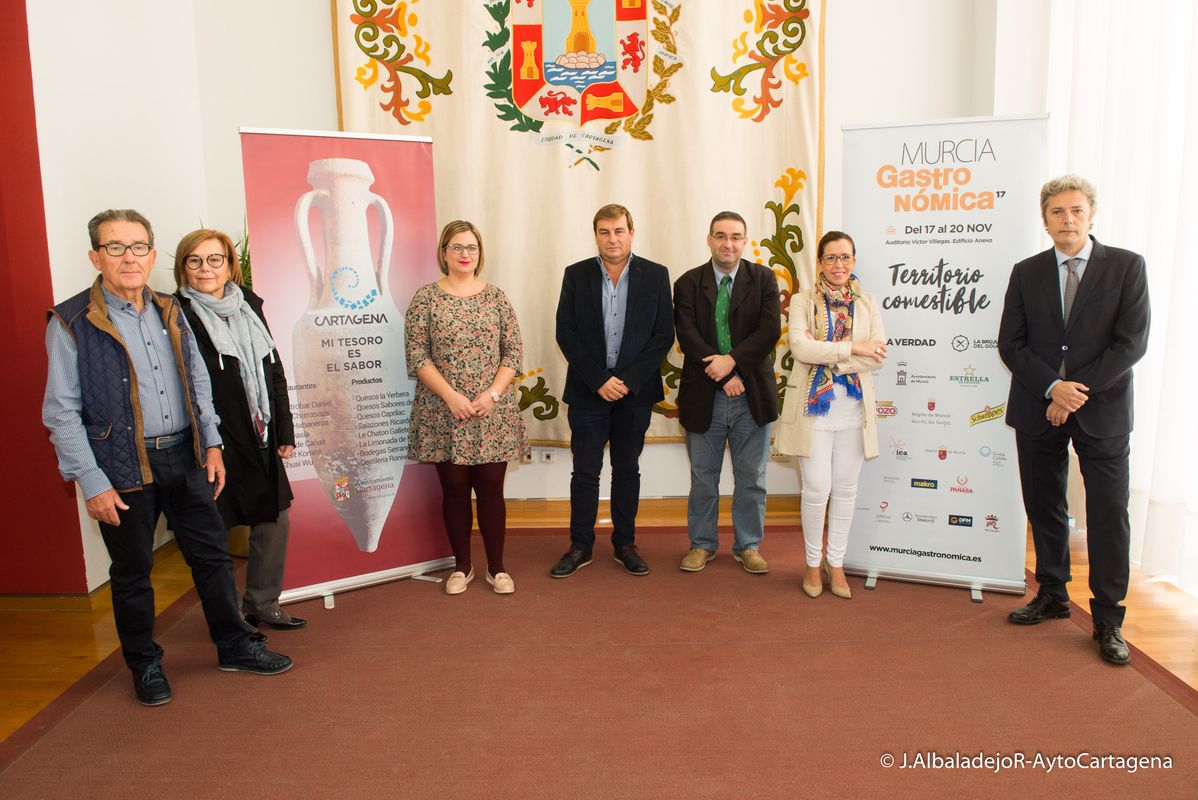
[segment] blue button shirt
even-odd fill
[[[597,261],[602,279],[601,284],[603,292],[602,300],[605,331],[606,353],[606,366],[609,370],[615,368],[619,355],[625,323],[628,295],[628,267],[632,257],[631,252],[629,258],[614,285],[601,258],[597,256]]]

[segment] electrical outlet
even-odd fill
[[[545,464],[551,464],[555,463],[555,452],[551,449],[543,449],[541,452],[541,462]]]

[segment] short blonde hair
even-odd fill
[[[437,259],[439,268],[443,275],[448,275],[448,266],[445,257],[445,250],[453,237],[465,232],[473,234],[479,245],[478,262],[474,271],[475,276],[480,274],[484,265],[484,249],[481,235],[474,223],[464,220],[454,220],[444,226],[440,234],[437,252]]]

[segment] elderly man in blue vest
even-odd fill
[[[146,288],[156,255],[150,222],[134,210],[107,210],[89,221],[90,261],[100,274],[92,286],[49,311],[46,343],[50,367],[42,412],[65,479],[79,483],[89,515],[97,521],[111,561],[110,581],[115,620],[124,658],[132,672],[136,698],[146,706],[170,702],[171,691],[162,669],[163,649],[153,640],[154,600],[150,578],[154,533],[160,513],[164,513],[192,573],[222,670],[272,675],[291,668],[290,658],[270,651],[239,614],[225,528],[214,501],[224,486],[225,471],[207,371],[195,348],[194,338],[175,298]]]

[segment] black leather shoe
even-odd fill
[[[305,627],[308,622],[304,619],[290,615],[278,608],[259,613],[245,613],[245,621],[253,627],[259,627],[264,624],[277,630],[290,630]]]
[[[142,704],[148,706],[156,706],[165,704],[171,701],[172,697],[171,690],[160,664],[154,663],[141,672],[133,671],[133,681],[136,698]]]
[[[1038,624],[1046,620],[1068,618],[1071,614],[1070,603],[1047,595],[1039,595],[1030,603],[1009,613],[1008,621],[1015,624],[1028,625]]]
[[[1127,665],[1130,660],[1130,652],[1119,626],[1099,623],[1094,627],[1093,638],[1099,642],[1099,651],[1102,658],[1111,663],[1119,665]]]
[[[574,574],[578,569],[591,563],[592,555],[590,551],[573,548],[564,554],[550,570],[551,578],[563,578]]]
[[[250,640],[253,642],[259,642],[265,644],[268,640],[268,636],[260,632],[249,633]]]
[[[263,675],[273,675],[282,673],[292,668],[292,660],[286,656],[266,649],[262,642],[247,641],[245,648],[237,653],[227,654],[221,654],[218,658],[218,667],[223,671],[240,671]]]
[[[639,556],[636,545],[628,545],[616,551],[614,557],[617,562],[621,563],[627,573],[634,575],[641,576],[649,574],[649,568],[645,561]]]

